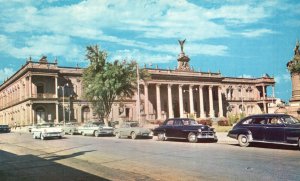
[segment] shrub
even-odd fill
[[[229,126],[230,125],[227,119],[222,119],[224,120],[220,120],[216,123],[218,123],[218,126]]]
[[[202,119],[198,121],[198,124],[200,124],[212,126],[212,120],[210,119]]]
[[[236,114],[230,114],[228,117],[228,124],[231,125],[235,124],[239,119],[239,116]]]
[[[228,124],[231,125],[232,125],[238,122],[238,121],[246,116],[245,113],[242,113],[238,114],[230,114],[228,117]]]

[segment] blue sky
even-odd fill
[[[190,0],[138,1],[130,0],[89,0],[85,1],[73,0],[46,0],[42,1],[30,0],[0,0],[0,81],[4,80],[20,68],[30,56],[36,61],[43,55],[48,56],[48,61],[54,61],[56,56],[60,66],[87,66],[85,55],[86,46],[97,44],[109,53],[109,60],[120,59],[137,60],[141,66],[145,64],[165,68],[174,68],[177,64],[177,57],[180,50],[177,39],[186,39],[185,52],[191,59],[190,63],[196,70],[216,72],[220,70],[223,76],[248,77],[259,77],[266,73],[276,78],[275,96],[287,101],[291,96],[291,85],[290,76],[286,68],[286,64],[293,56],[293,50],[297,40],[300,36],[300,1],[289,1],[274,0],[262,1],[249,1],[229,0],[225,1],[211,0],[194,1]]]

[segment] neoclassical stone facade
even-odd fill
[[[236,114],[245,113],[246,115],[265,112],[268,113],[267,104],[273,101],[275,97],[267,97],[267,86],[274,86],[275,82],[272,77],[248,78],[224,77],[219,73],[193,71],[189,64],[190,59],[183,53],[183,45],[178,58],[178,67],[174,70],[168,69],[148,68],[144,67],[152,78],[140,81],[140,95],[136,93],[133,97],[121,102],[117,100],[113,105],[110,117],[109,119],[113,121],[122,120],[163,120],[170,117],[193,117],[197,119],[213,118],[218,117],[225,117],[231,114]],[[0,124],[8,124],[29,125],[44,122],[53,122],[70,121],[85,122],[98,117],[93,111],[91,104],[83,99],[82,77],[83,69],[78,67],[59,67],[57,61],[49,62],[46,57],[42,57],[39,61],[34,61],[30,59],[13,75],[0,86]]]

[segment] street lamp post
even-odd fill
[[[63,123],[65,127],[65,112],[64,99],[64,91],[65,93],[64,89],[66,85],[68,88],[68,83],[66,83],[66,84],[62,86],[58,86],[59,89],[61,87],[62,88],[63,100],[63,106],[62,104],[63,112]]]
[[[139,125],[140,123],[140,94],[139,79],[139,67],[137,62],[136,66],[137,72],[137,92],[138,90],[137,95],[137,114]]]

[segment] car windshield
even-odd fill
[[[294,117],[290,116],[286,116],[288,117],[283,117],[282,120],[284,124],[300,124],[300,121]]]
[[[137,123],[132,123],[131,122],[130,127],[139,127],[139,124]]]
[[[101,122],[94,122],[91,124],[98,126],[103,126],[105,125]]]
[[[183,124],[186,125],[198,125],[198,124],[195,120],[189,119],[185,120],[183,120]]]

